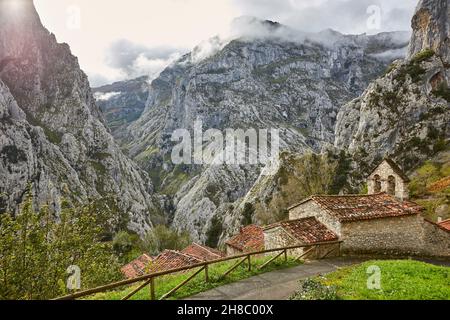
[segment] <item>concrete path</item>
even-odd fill
[[[287,300],[298,288],[298,281],[304,279],[316,276],[322,274],[326,274],[334,271],[341,267],[347,266],[363,262],[366,259],[358,258],[333,258],[324,260],[308,262],[299,266],[287,269],[274,271],[259,275],[233,283],[216,288],[190,297],[186,300]]]

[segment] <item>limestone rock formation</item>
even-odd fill
[[[31,182],[38,204],[51,203],[57,204],[61,194],[78,203],[114,198],[108,204],[111,214],[111,221],[127,223],[129,228],[141,233],[151,227],[152,221],[164,221],[160,211],[158,199],[152,196],[152,185],[146,174],[122,153],[105,126],[101,111],[96,105],[86,76],[80,69],[77,58],[72,55],[67,44],[58,44],[54,36],[44,28],[31,0],[0,0],[0,102],[1,107],[0,140],[1,210],[15,211],[27,187]]]
[[[191,131],[195,120],[202,120],[204,131],[212,128],[220,130],[230,129],[279,129],[282,149],[302,154],[308,151],[320,152],[325,146],[333,144],[336,118],[340,106],[362,93],[370,81],[382,73],[392,60],[391,53],[406,52],[409,33],[385,33],[373,36],[362,35],[352,36],[329,30],[316,34],[305,34],[274,23],[250,18],[251,28],[241,28],[241,35],[228,42],[215,38],[199,46],[162,72],[160,76],[151,83],[148,102],[142,116],[128,127],[128,135],[123,140],[123,147],[152,178],[157,192],[173,198],[173,226],[178,229],[187,229],[196,240],[205,241],[214,221],[228,214],[229,208],[249,191],[260,175],[261,166],[173,165],[170,156],[174,144],[171,140],[173,131],[184,128]]]
[[[335,147],[342,149],[348,149],[355,159],[357,170],[361,173],[366,173],[382,156],[391,155],[406,170],[410,170],[435,154],[447,148],[450,135],[450,66],[448,62],[449,38],[449,1],[444,0],[436,1],[421,1],[413,19],[413,33],[407,59],[394,62],[384,76],[371,83],[362,96],[343,106],[337,117]]]
[[[421,0],[418,5],[414,16],[412,20],[413,35],[411,41],[408,54],[408,59],[412,58],[418,53],[427,48],[432,49],[442,60],[445,64],[450,64],[450,0]]]
[[[101,109],[105,117],[107,124],[116,140],[119,141],[123,135],[126,127],[132,122],[138,119],[142,113],[144,111],[149,93],[149,80],[147,76],[143,76],[135,79],[124,81],[120,81],[109,85],[105,85],[97,88],[93,88],[93,91],[97,106]]]

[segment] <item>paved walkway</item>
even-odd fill
[[[299,266],[287,269],[274,271],[259,275],[233,283],[216,288],[193,296],[186,300],[287,300],[298,288],[298,281],[304,279],[316,276],[322,274],[326,274],[334,271],[341,267],[347,266],[363,262],[363,258],[334,258],[323,260],[308,262]]]

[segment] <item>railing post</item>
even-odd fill
[[[248,270],[250,273],[252,269],[251,260],[251,255],[248,255]]]
[[[288,256],[287,249],[285,249],[284,252],[284,257],[286,263],[288,260]]]
[[[209,274],[208,265],[205,265],[205,281],[208,282],[209,282]]]
[[[155,291],[155,283],[154,278],[153,276],[150,280],[150,300],[156,300]]]

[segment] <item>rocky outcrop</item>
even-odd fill
[[[76,202],[115,199],[107,204],[111,212],[111,221],[127,223],[129,228],[141,233],[151,227],[152,221],[164,221],[159,208],[158,200],[152,196],[152,186],[146,174],[122,153],[105,126],[102,113],[95,103],[86,75],[81,71],[76,58],[71,53],[67,44],[60,44],[43,26],[31,0],[1,1],[0,2],[0,71],[2,112],[0,150],[1,158],[0,165],[2,210],[15,210],[30,182],[39,204],[57,203],[61,194]]]
[[[124,133],[126,127],[132,122],[138,119],[141,115],[145,108],[149,93],[149,79],[146,75],[132,80],[122,81],[96,88],[93,88],[93,91],[97,106],[101,109],[105,117],[107,124],[116,140],[120,142],[120,140]]]
[[[437,153],[448,148],[448,141],[450,137],[450,92],[449,85],[450,65],[448,61],[449,1],[421,1],[413,19],[414,30],[407,59],[396,61],[384,76],[371,83],[362,96],[343,106],[337,118],[335,147],[342,149],[349,150],[355,160],[355,170],[366,174],[380,158],[388,155],[392,157],[407,170],[414,168],[422,162]]]
[[[411,41],[407,58],[410,59],[423,50],[429,48],[433,50],[442,60],[445,64],[450,64],[450,0],[421,0],[418,5],[414,16],[412,20],[413,35]]]

